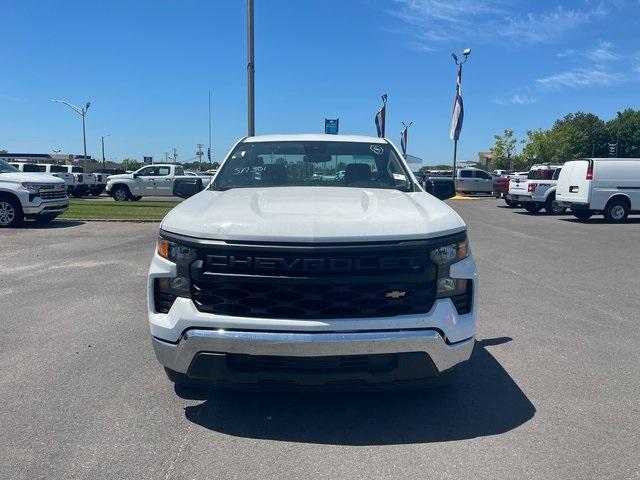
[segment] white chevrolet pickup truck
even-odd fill
[[[454,377],[458,367],[470,358],[474,344],[478,299],[478,279],[464,221],[451,207],[421,189],[398,150],[389,140],[371,137],[309,134],[259,136],[242,139],[233,148],[210,185],[172,210],[162,221],[148,276],[148,316],[154,350],[170,379],[179,385],[268,388],[378,388],[443,385]]]
[[[0,160],[0,227],[14,227],[19,225],[25,217],[41,222],[48,222],[54,219],[66,209],[69,203],[66,186],[64,180],[53,176],[41,173],[23,173],[5,161]]]
[[[172,196],[175,178],[192,178],[186,175],[182,166],[173,164],[152,164],[154,165],[145,166],[130,174],[126,174],[112,175],[108,177],[106,187],[106,192],[113,197],[115,201],[139,200],[144,196]]]

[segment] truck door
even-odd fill
[[[171,166],[158,166],[156,174],[154,177],[155,184],[155,188],[154,195],[161,196],[172,196],[173,179],[174,178],[171,174]]]
[[[150,166],[141,169],[138,171],[134,180],[134,188],[133,195],[138,196],[150,196],[155,195],[155,178],[158,172],[158,167],[154,166]]]
[[[462,192],[468,192],[473,191],[473,170],[459,169],[459,175],[456,179],[456,190]]]
[[[487,172],[480,170],[474,170],[473,186],[473,190],[477,192],[482,192],[491,193],[493,185],[493,180],[491,176]]]

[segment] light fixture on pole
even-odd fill
[[[92,103],[86,102],[85,107],[79,107],[72,104],[68,102],[61,100],[51,100],[52,102],[59,103],[65,105],[82,117],[83,139],[84,166],[86,171],[87,154],[86,143],[86,134],[85,119],[87,111]]]
[[[463,58],[461,61],[456,54],[452,53],[451,55],[457,67],[456,91],[452,115],[450,135],[450,139],[454,141],[453,170],[453,178],[455,183],[457,164],[457,144],[463,124],[464,112],[463,103],[461,94],[462,72],[462,66],[468,59],[471,52],[470,47],[463,50]]]

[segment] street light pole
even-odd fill
[[[254,79],[255,75],[254,54],[254,0],[247,0],[247,54],[248,58],[247,69],[247,82],[248,122],[248,136],[255,136],[255,90]]]
[[[454,53],[451,54],[455,64],[458,66],[456,85],[456,97],[455,102],[460,101],[461,114],[463,115],[462,104],[462,100],[460,94],[462,75],[462,66],[467,60],[471,52],[470,47],[463,50],[463,60],[459,60],[458,56]],[[452,175],[455,184],[457,169],[457,147],[459,131],[454,133],[454,127],[452,123],[452,138],[454,141],[453,168],[453,175]],[[454,114],[456,105],[454,102]],[[458,122],[463,121],[460,118]]]
[[[111,135],[105,135],[101,136],[102,155],[102,164],[103,172],[104,174],[105,164],[105,153],[104,142],[104,138],[109,136]]]
[[[86,138],[86,134],[85,119],[87,111],[92,103],[86,102],[86,106],[80,107],[76,106],[68,102],[61,100],[51,100],[52,102],[59,103],[65,105],[70,108],[75,112],[82,117],[83,139],[83,144],[84,164],[85,172],[87,167],[87,159]]]

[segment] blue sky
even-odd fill
[[[528,129],[549,127],[557,117],[579,110],[593,112],[607,119],[626,107],[640,108],[640,2],[636,0],[537,2],[498,0],[256,0],[256,133],[322,132],[324,117],[340,117],[341,133],[375,134],[373,118],[383,92],[389,95],[387,133],[397,144],[402,121],[413,121],[409,139],[409,152],[431,163],[450,163],[453,147],[448,135],[456,72],[449,53],[468,47],[474,49],[464,69],[463,88],[466,116],[459,147],[460,159],[473,159],[492,144],[494,134],[511,127],[521,138]],[[215,160],[220,160],[236,139],[246,134],[245,0],[176,0],[98,1],[0,0],[1,21],[0,148],[16,151],[49,152],[53,149],[82,153],[80,118],[49,99],[58,98],[77,104],[92,101],[87,120],[89,154],[100,157],[100,135],[111,134],[106,140],[108,159],[153,155],[156,160],[176,146],[179,162],[194,158],[197,143],[207,143],[208,90],[212,89],[214,108],[213,147]]]

